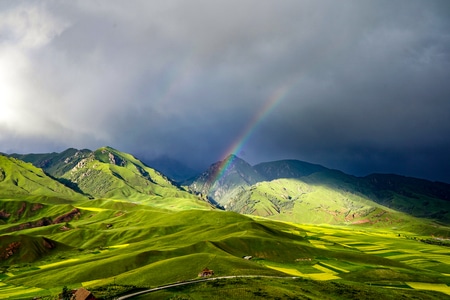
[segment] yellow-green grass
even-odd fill
[[[334,269],[340,272],[346,273],[351,272],[347,270],[328,263],[320,262],[320,264],[332,269]]]
[[[251,218],[234,213],[217,211],[193,210],[178,212],[130,203],[105,199],[81,203],[75,206],[101,209],[83,210],[80,218],[69,222],[70,231],[61,231],[57,225],[23,230],[21,234],[40,235],[72,247],[63,251],[57,250],[52,254],[30,264],[6,269],[14,273],[13,277],[3,279],[6,283],[44,289],[81,286],[98,287],[114,283],[147,287],[196,278],[202,268],[207,267],[215,271],[216,276],[247,275],[298,276],[318,280],[334,281],[342,278],[355,284],[382,280],[386,281],[423,282],[450,283],[449,276],[444,275],[447,255],[438,252],[439,246],[425,244],[393,234],[386,234],[382,231],[368,228],[357,230],[343,226],[328,226],[293,224],[271,221],[261,218]],[[424,258],[423,265],[419,261],[414,269],[402,260],[415,259],[419,248]],[[392,252],[373,250],[383,246]],[[249,262],[241,258],[248,255],[254,256]],[[404,255],[402,259],[391,259],[396,255]],[[433,265],[427,264],[434,259]]]
[[[59,266],[72,263],[78,261],[79,261],[79,259],[73,258],[72,259],[68,259],[61,261],[44,265],[40,265],[39,268],[42,269],[46,269],[51,268],[57,266]]]
[[[338,274],[338,273],[328,268],[318,264],[315,264],[313,267],[318,270],[324,272],[322,273],[327,273],[335,275]]]
[[[0,299],[3,299],[19,297],[23,299],[24,298],[32,298],[38,293],[44,291],[44,289],[33,287],[20,286],[8,285],[0,283]]]
[[[329,243],[322,241],[318,240],[314,240],[310,239],[309,242],[315,246],[317,248],[327,249],[326,245],[330,244]]]
[[[406,284],[415,289],[421,290],[438,291],[446,294],[450,296],[450,288],[448,285],[444,284],[425,283],[421,282],[406,282]]]
[[[290,268],[277,267],[277,266],[268,265],[266,266],[270,268],[284,273],[289,275],[294,276],[312,279],[315,280],[334,280],[339,279],[341,278],[335,275],[336,273],[327,272],[315,273],[310,273],[306,274],[302,273],[296,269]]]
[[[95,207],[89,207],[75,206],[79,209],[91,211],[100,212],[104,211],[107,209]]]

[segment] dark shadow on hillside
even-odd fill
[[[46,174],[46,175],[62,184],[68,188],[78,193],[88,197],[91,199],[93,199],[92,195],[89,194],[84,192],[83,190],[79,188],[78,184],[69,180],[69,179],[53,177],[53,176],[47,173]]]

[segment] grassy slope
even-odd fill
[[[26,163],[20,160],[0,155],[0,198],[6,199],[10,198],[33,199],[44,199],[49,202],[53,200],[61,199],[62,202],[65,199],[83,199],[84,197],[55,180],[46,175],[41,169],[34,167],[31,163]]]
[[[365,177],[355,177],[336,170],[331,170],[321,166],[295,160],[284,160],[259,164],[253,167],[248,166],[244,169],[239,169],[233,164],[214,181],[215,175],[220,167],[220,163],[215,164],[192,184],[190,188],[208,195],[218,202],[228,210],[261,216],[269,216],[274,219],[318,223],[377,223],[377,225],[388,225],[410,219],[406,214],[422,218],[426,218],[439,223],[450,224],[450,185],[413,178],[387,174],[375,174]],[[251,169],[260,176],[253,176],[256,182],[245,181],[245,174],[252,174]],[[404,213],[402,217],[397,212]]]
[[[271,181],[260,182],[244,189],[231,198],[228,209],[241,213],[267,217],[274,219],[302,223],[325,224],[360,224],[366,226],[397,228],[410,228],[415,227],[414,231],[420,230],[425,234],[432,234],[449,237],[450,232],[447,226],[448,219],[445,213],[450,209],[450,202],[433,196],[424,192],[413,197],[408,197],[393,190],[387,191],[380,188],[378,194],[389,195],[389,203],[381,201],[375,202],[374,199],[380,200],[374,193],[374,187],[363,179],[347,175],[337,171],[328,170],[299,178],[276,179]],[[411,215],[419,215],[430,219],[419,219]],[[392,209],[384,205],[389,205]],[[427,213],[428,208],[431,212]]]
[[[189,208],[201,208],[206,209],[210,207],[205,201],[202,201],[197,197],[175,186],[168,179],[158,172],[153,169],[148,167],[138,160],[129,154],[123,153],[109,147],[104,147],[95,151],[88,157],[80,161],[77,166],[63,175],[64,178],[73,182],[84,192],[92,196],[99,198],[122,199],[120,200],[137,201],[143,203],[175,209],[176,207]]]
[[[304,278],[311,285],[327,287],[314,297],[324,296],[334,285],[310,280],[338,282],[343,284],[334,295],[353,288],[364,293],[368,290],[367,285],[378,285],[383,294],[387,294],[384,287],[399,287],[407,289],[409,294],[422,296],[429,294],[415,293],[412,287],[441,289],[448,294],[450,260],[447,247],[422,243],[420,239],[430,239],[430,235],[421,237],[413,226],[395,228],[314,226],[276,222],[265,219],[252,218],[230,212],[214,211],[194,197],[176,188],[165,178],[133,157],[109,148],[102,148],[95,152],[90,160],[80,161],[77,176],[79,186],[97,189],[110,199],[88,200],[74,193],[78,200],[49,205],[37,203],[35,198],[48,190],[35,188],[35,183],[47,178],[42,171],[31,166],[32,175],[7,163],[2,164],[1,178],[9,200],[1,200],[3,215],[0,224],[1,253],[6,253],[6,247],[16,242],[22,243],[8,257],[0,261],[0,296],[16,298],[59,293],[63,285],[74,287],[85,286],[98,289],[115,282],[124,287],[130,285],[146,287],[195,278],[200,270],[206,267],[214,270],[216,275],[256,275],[297,276]],[[285,180],[265,187],[261,192],[276,195],[279,207],[284,208],[280,200],[291,201],[294,193],[300,193],[309,207],[326,198],[325,211],[313,210],[306,215],[321,219],[344,204],[359,211],[373,204],[365,200],[363,195],[348,192],[355,184],[346,177],[337,181],[331,176],[320,185],[314,185],[315,174],[302,183]],[[275,288],[261,289],[251,283],[247,295],[271,293],[278,298],[284,292]],[[56,199],[65,193],[53,190],[58,187],[66,191],[64,186],[52,180],[51,194],[39,200]],[[79,212],[72,218],[61,221],[61,217],[75,209]],[[249,254],[255,258],[249,261],[241,258]],[[272,204],[258,211],[274,209]],[[29,169],[30,164],[24,164],[22,168]],[[449,232],[444,226],[442,233]],[[40,222],[47,217],[47,223]]]
[[[41,168],[47,173],[55,177],[59,177],[77,165],[79,161],[89,156],[93,152],[87,149],[79,150],[72,148],[70,148],[60,153],[29,154],[11,154],[11,156],[24,161],[29,162],[36,166],[36,167]]]
[[[413,239],[412,233],[369,228],[354,229],[345,227],[302,225],[275,222],[265,219],[254,219],[231,212],[196,210],[175,212],[132,203],[109,200],[95,200],[77,204],[82,216],[65,224],[71,230],[61,230],[62,224],[54,224],[47,226],[26,229],[0,236],[7,238],[11,236],[32,238],[42,236],[64,247],[56,247],[37,260],[20,263],[12,260],[14,256],[1,263],[4,267],[3,281],[0,290],[6,293],[15,286],[22,288],[24,293],[29,289],[42,289],[36,295],[52,293],[65,285],[76,287],[83,285],[95,289],[115,282],[122,286],[130,285],[147,287],[196,278],[199,271],[206,267],[214,270],[216,276],[243,275],[299,276],[306,279],[323,280],[337,280],[346,284],[348,288],[352,286],[362,286],[362,291],[367,283],[383,286],[396,285],[404,286],[413,293],[407,282],[427,282],[436,286],[450,284],[450,278],[444,274],[450,265],[447,249],[439,246],[425,244]],[[252,261],[241,259],[246,255],[254,256]]]

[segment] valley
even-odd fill
[[[359,178],[312,164],[294,162],[253,167],[242,161],[227,163],[228,169],[221,169],[222,163],[215,164],[215,174],[204,172],[200,176],[202,182],[176,183],[132,156],[106,146],[95,151],[68,149],[65,154],[16,156],[0,156],[1,179],[0,184],[0,299],[55,299],[65,286],[71,289],[83,287],[91,291],[97,298],[110,299],[133,292],[174,283],[200,279],[199,274],[205,268],[213,271],[215,280],[166,289],[139,296],[133,299],[289,299],[330,299],[369,298],[396,299],[400,297],[426,299],[448,299],[450,295],[450,242],[448,185],[394,176],[384,177],[380,175]]]

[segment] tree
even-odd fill
[[[72,296],[72,295],[71,291],[66,287],[68,286],[64,286],[62,290],[62,295],[61,293],[62,299],[63,300],[70,300]]]

